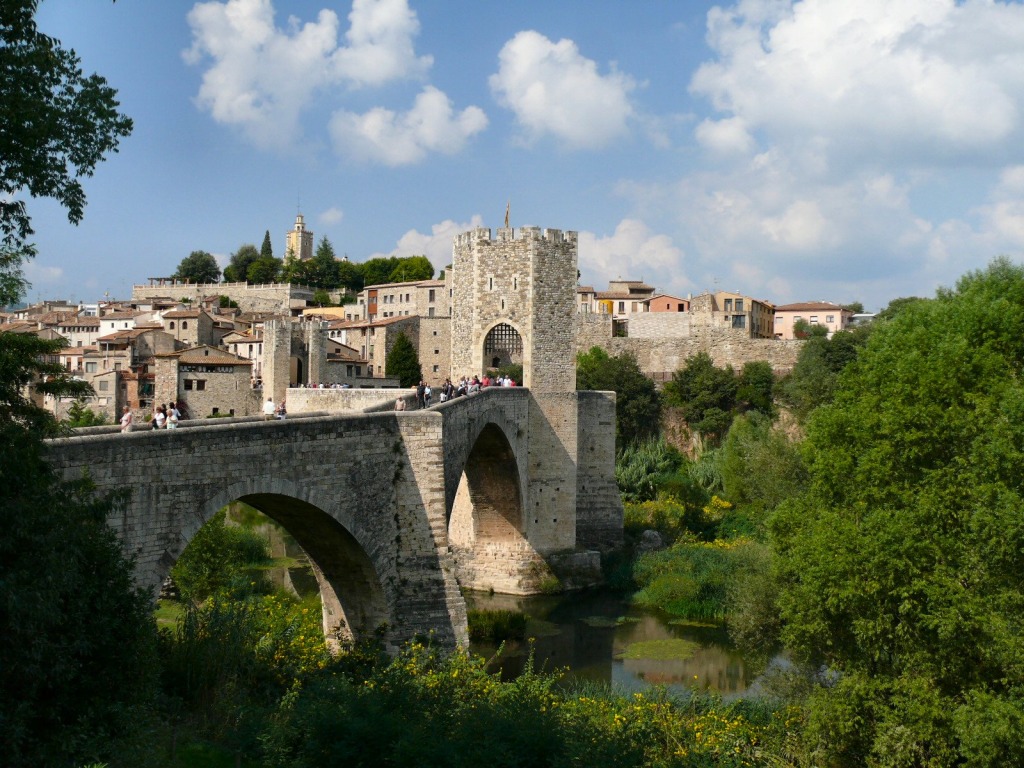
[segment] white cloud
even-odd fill
[[[415,12],[410,9],[406,0],[354,0],[352,10],[349,16],[350,28],[346,35],[349,46],[338,50],[333,57],[333,63],[344,78],[358,85],[380,85],[392,80],[425,74],[432,64],[432,56],[416,57],[412,41],[419,32],[419,24]]]
[[[606,75],[600,75],[595,62],[582,56],[573,40],[563,39],[555,43],[536,31],[521,31],[506,43],[499,54],[499,71],[489,78],[491,91],[501,105],[512,110],[531,141],[550,133],[570,149],[596,149],[627,133],[627,121],[635,114],[628,95],[635,86],[633,79],[613,69]]]
[[[64,271],[62,267],[46,266],[39,262],[34,260],[27,260],[22,265],[22,270],[25,277],[33,286],[37,287],[41,284],[44,285],[58,283],[64,278]]]
[[[682,270],[683,251],[673,243],[671,238],[665,235],[653,234],[644,222],[634,219],[624,219],[617,226],[613,234],[606,236],[600,236],[590,232],[578,232],[578,257],[583,280],[593,282],[599,291],[610,279],[643,279],[656,285],[659,290],[679,292],[693,288]]]
[[[727,9],[713,8],[708,15],[708,41],[718,58],[701,66],[692,79],[691,91],[709,98],[716,109],[753,131],[764,129],[777,143],[795,147],[822,136],[831,155],[853,154],[892,158],[906,155],[906,160],[939,159],[951,152],[996,155],[1019,140],[1024,96],[1024,5],[983,0],[861,0],[857,2],[746,0]],[[710,134],[707,124],[700,124],[698,136],[703,142]]]
[[[754,148],[754,141],[742,119],[733,117],[721,120],[704,120],[696,127],[695,134],[698,142],[712,151],[724,154],[748,152]]]
[[[300,133],[300,117],[317,91],[328,87],[379,85],[393,80],[421,76],[431,67],[431,57],[415,57],[412,40],[418,31],[418,21],[405,0],[355,0],[349,18],[348,47],[338,46],[339,17],[331,10],[321,10],[314,22],[303,23],[291,16],[283,30],[275,26],[272,0],[226,0],[226,2],[198,2],[187,15],[194,42],[182,55],[193,66],[209,59],[213,62],[204,73],[196,102],[219,122],[239,126],[251,141],[263,148],[288,146]]]
[[[343,210],[337,207],[331,207],[318,214],[318,221],[323,224],[328,225],[333,225],[338,223],[343,220],[344,216]]]
[[[375,253],[367,258],[394,256],[403,257],[415,255],[426,255],[438,271],[452,263],[453,242],[456,235],[484,226],[482,217],[477,214],[472,216],[468,223],[458,223],[452,220],[448,220],[432,225],[430,233],[422,233],[414,229],[408,230],[398,241],[395,248],[387,253]]]
[[[429,151],[453,154],[461,150],[468,138],[484,129],[488,121],[482,110],[474,106],[468,107],[458,114],[454,114],[451,102],[445,94],[432,86],[427,86],[416,98],[412,109],[401,114],[382,108],[376,108],[364,114],[339,111],[331,119],[330,130],[337,152],[354,158],[379,162],[392,167],[420,162]]]

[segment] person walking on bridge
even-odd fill
[[[272,397],[268,397],[263,407],[264,422],[275,418],[276,408],[272,398]]]

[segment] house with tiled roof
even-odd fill
[[[162,312],[161,319],[163,330],[172,336],[178,341],[188,346],[208,345],[212,346],[219,344],[221,336],[214,333],[214,319],[205,309],[182,309]]]
[[[830,302],[819,301],[815,302],[801,302],[777,306],[775,310],[774,336],[781,339],[796,339],[795,325],[802,321],[813,327],[825,327],[829,337],[837,331],[842,330],[850,325],[854,315],[854,311],[845,309],[841,306]]]
[[[172,401],[186,405],[183,411],[190,418],[204,418],[212,416],[242,416],[258,414],[261,402],[261,393],[253,389],[252,362],[218,347],[201,345],[184,350],[156,355],[154,359],[155,375],[154,403],[164,403]]]

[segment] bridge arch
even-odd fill
[[[333,644],[371,636],[382,626],[394,626],[394,620],[380,575],[385,568],[374,562],[369,549],[360,540],[358,527],[344,510],[332,509],[334,505],[308,488],[280,478],[268,479],[262,482],[255,477],[222,489],[202,505],[197,515],[181,531],[181,552],[202,526],[231,501],[242,501],[283,526],[308,555],[320,589],[325,637]]]
[[[512,594],[536,593],[537,582],[549,573],[546,563],[529,541],[525,508],[526,476],[516,448],[521,446],[518,426],[482,419],[467,455],[461,465],[461,475],[452,500],[448,525],[448,539],[455,561],[457,581],[463,589],[490,590]]]

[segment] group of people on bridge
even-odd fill
[[[455,384],[448,377],[440,389],[439,402],[446,402],[452,399],[477,393],[487,387],[513,387],[517,386],[515,381],[511,376],[503,375],[492,377],[485,373],[483,377],[475,375],[471,378],[464,376]],[[433,398],[433,389],[422,380],[414,387],[418,407],[422,409],[430,406]],[[406,410],[406,401],[405,397],[399,397],[395,404],[395,410]]]

